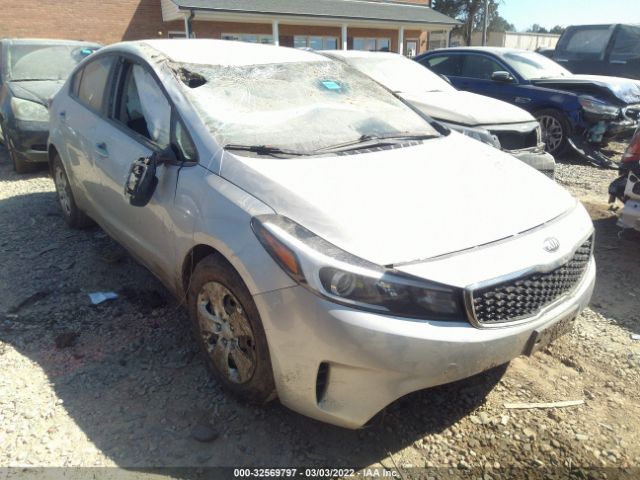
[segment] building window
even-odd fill
[[[372,51],[390,51],[391,44],[391,40],[388,38],[369,38],[355,37],[353,40],[353,50]]]
[[[169,31],[168,34],[168,38],[172,39],[175,38],[187,38],[186,35],[187,34],[183,31]]]
[[[245,34],[240,34],[224,33],[220,36],[223,40],[227,40],[240,41],[250,43],[273,44],[273,35]]]
[[[294,48],[311,48],[315,50],[337,50],[338,46],[338,37],[320,36],[303,36],[295,35],[294,38]]]

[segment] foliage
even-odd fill
[[[435,10],[457,19],[463,24],[452,32],[463,35],[468,46],[471,44],[471,37],[474,32],[483,30],[485,4],[485,0],[433,0],[432,7]],[[515,30],[515,27],[505,19],[499,15],[498,7],[501,0],[489,0],[489,21],[488,30],[501,32]]]

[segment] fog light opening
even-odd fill
[[[323,401],[327,390],[328,385],[329,369],[329,364],[325,362],[320,364],[318,369],[316,381],[316,399],[318,406]]]

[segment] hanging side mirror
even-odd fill
[[[157,164],[157,154],[153,153],[150,157],[137,159],[132,165],[127,178],[124,191],[125,196],[129,198],[130,205],[140,207],[144,207],[149,203],[158,184],[158,180],[156,176]]]

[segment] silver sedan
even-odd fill
[[[195,337],[214,376],[232,392],[249,401],[265,402],[276,397],[286,406],[317,419],[350,428],[360,427],[384,407],[406,393],[470,376],[524,354],[531,354],[571,329],[573,319],[587,305],[594,285],[593,226],[586,212],[564,189],[508,154],[453,132],[413,109],[372,80],[343,63],[308,52],[278,47],[211,40],[159,40],[112,45],[81,63],[50,105],[49,159],[63,215],[70,227],[82,227],[94,221],[145,265],[180,299],[186,299]]]

